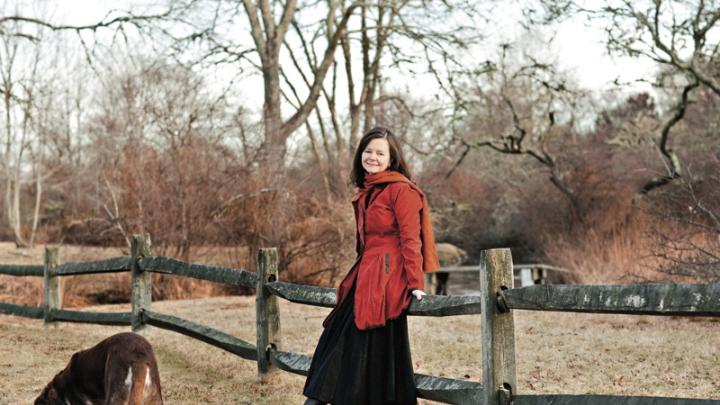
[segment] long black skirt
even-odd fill
[[[408,336],[407,318],[405,314],[398,318],[387,322],[385,326],[362,331],[358,330],[354,322],[353,301],[354,303],[354,286],[323,332],[316,348],[303,392],[306,397],[337,405],[417,404],[416,390]]]

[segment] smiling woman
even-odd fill
[[[410,352],[406,312],[413,298],[421,301],[424,295],[424,272],[437,270],[439,266],[429,216],[429,210],[423,193],[410,179],[410,174],[395,136],[385,128],[376,128],[365,134],[356,150],[351,178],[359,189],[353,203],[357,227],[356,240],[357,259],[338,288],[336,306],[323,323],[324,329],[315,351],[303,393],[309,398],[305,404],[416,404],[417,395]]]
[[[402,175],[409,181],[412,177],[410,170],[404,158],[398,139],[386,128],[380,127],[376,127],[364,135],[359,144],[354,157],[351,175],[351,181],[360,189],[365,188],[365,178],[367,174],[373,174],[382,172],[388,170],[396,172]]]
[[[388,141],[383,138],[375,138],[377,139],[372,139],[362,153],[362,166],[368,174],[377,173],[386,170],[390,162],[390,150]]]

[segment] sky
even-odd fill
[[[565,21],[557,30],[558,52],[561,65],[573,71],[581,85],[590,89],[599,90],[607,87],[617,78],[624,82],[631,82],[637,79],[651,77],[655,71],[655,67],[652,62],[638,58],[620,57],[612,57],[607,54],[603,41],[603,31],[601,27],[584,25],[579,19]],[[635,89],[648,89],[647,84],[636,84]]]
[[[616,78],[629,82],[639,78],[650,76],[654,70],[653,65],[649,62],[636,59],[624,58],[613,58],[607,55],[602,40],[603,36],[602,27],[585,26],[581,19],[572,19],[564,22],[558,28],[554,52],[557,52],[560,65],[575,74],[578,81],[583,87],[595,90],[600,90],[606,87]],[[85,24],[94,22],[103,17],[111,8],[119,8],[124,5],[142,4],[143,2],[116,0],[111,1],[103,0],[69,0],[57,1],[45,0],[51,9],[56,8],[58,17],[68,23],[75,24]],[[513,24],[513,22],[506,22],[505,24]]]

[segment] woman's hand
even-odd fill
[[[426,294],[423,290],[416,289],[411,292],[415,297],[418,301],[421,301]]]

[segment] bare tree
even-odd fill
[[[225,94],[216,95],[200,76],[180,66],[146,60],[137,70],[127,69],[118,73],[117,84],[99,97],[102,111],[93,117],[92,126],[94,134],[88,159],[95,168],[95,181],[102,193],[97,196],[107,229],[118,231],[125,239],[131,232],[151,232],[159,249],[172,250],[173,255],[189,258],[193,246],[210,242],[208,228],[212,228],[213,214],[225,197],[224,193],[238,189],[237,184],[244,182],[241,176],[221,177],[229,162],[238,158],[223,142],[232,132]]]
[[[201,40],[205,45],[200,57],[186,56],[191,59],[214,63],[248,63],[259,70],[263,81],[263,127],[265,138],[263,148],[262,165],[264,171],[275,172],[283,167],[286,153],[286,139],[303,124],[315,106],[322,89],[323,83],[335,57],[335,50],[358,3],[353,2],[343,7],[338,1],[328,1],[323,13],[326,17],[328,30],[321,58],[311,80],[310,90],[289,117],[283,118],[281,87],[281,53],[293,20],[300,9],[313,7],[313,3],[294,0],[278,2],[243,0],[240,8],[237,1],[188,1],[183,13],[174,14],[174,23],[184,23],[188,33],[181,35],[172,35],[169,29],[158,27],[163,32],[169,34],[175,50],[181,53],[188,51],[189,45]],[[237,36],[236,26],[249,25],[250,37]]]
[[[572,133],[577,105],[582,101],[583,93],[574,88],[568,76],[559,70],[553,62],[542,60],[508,43],[501,46],[499,57],[494,69],[477,79],[479,83],[465,98],[470,111],[466,123],[466,135],[457,135],[455,141],[460,147],[459,157],[447,173],[446,178],[455,171],[473,149],[486,148],[504,154],[529,156],[547,170],[551,182],[567,199],[577,220],[582,223],[582,217],[578,205],[576,191],[569,186],[565,171],[558,164],[560,150],[553,150],[549,146],[553,139],[568,132]],[[560,126],[558,120],[564,121]]]
[[[375,2],[362,2],[359,6],[359,20],[347,30],[341,39],[342,60],[336,60],[330,73],[330,83],[322,89],[323,102],[315,107],[315,120],[305,124],[313,156],[323,173],[326,192],[339,196],[344,195],[346,180],[339,176],[348,171],[347,166],[361,130],[366,131],[376,124],[389,125],[384,118],[385,106],[398,112],[414,114],[404,101],[414,97],[393,86],[389,92],[382,86],[393,85],[390,77],[399,76],[418,75],[425,73],[439,90],[453,87],[448,82],[450,71],[466,69],[459,58],[463,51],[483,34],[474,23],[484,17],[483,2],[456,1],[437,3],[402,0],[384,0]],[[295,41],[288,41],[287,49],[295,71],[289,68],[283,69],[282,75],[288,90],[283,92],[288,102],[299,107],[301,100],[298,94],[311,90],[311,80],[319,65],[318,43],[326,40],[324,33],[328,32],[325,23],[332,24],[331,19],[315,24],[300,24],[301,15],[293,21]],[[404,132],[404,127],[392,126],[396,132]],[[297,76],[302,78],[299,84],[291,79]],[[441,20],[448,24],[436,24]]]
[[[658,64],[663,69],[658,78],[657,86],[677,89],[676,101],[670,108],[664,121],[655,131],[655,143],[667,172],[650,180],[639,189],[639,194],[645,194],[667,184],[681,176],[681,163],[676,153],[670,147],[671,129],[682,120],[688,106],[692,101],[691,92],[700,87],[705,87],[720,96],[720,47],[715,39],[720,31],[720,5],[715,1],[696,0],[690,1],[651,0],[639,1],[626,1],[606,0],[599,2],[589,2],[570,0],[541,0],[537,2],[531,2],[526,11],[530,23],[549,23],[579,15],[586,16],[594,22],[605,25],[605,39],[608,53],[648,59]],[[667,86],[666,76],[680,77],[685,84]]]
[[[57,53],[58,49],[51,49],[54,43],[63,39],[58,35],[49,35],[49,33],[73,32],[85,50],[87,60],[91,61],[93,56],[84,33],[94,34],[98,31],[114,29],[126,37],[128,27],[140,28],[146,23],[168,17],[176,10],[171,5],[168,9],[156,14],[134,14],[130,12],[112,11],[104,18],[94,23],[83,25],[71,25],[58,23],[41,15],[24,15],[22,3],[5,4],[0,20],[0,77],[3,96],[4,146],[1,157],[5,186],[4,210],[17,246],[30,246],[34,244],[41,214],[45,181],[56,171],[48,163],[46,147],[49,142],[57,145],[57,133],[64,132],[69,140],[70,131],[58,131],[50,120],[55,103],[61,100],[55,81],[47,79],[58,73],[59,69],[46,69],[43,63],[50,65],[47,55]],[[32,206],[29,235],[24,230],[23,219],[26,213],[22,207]],[[29,183],[34,196],[32,205],[20,200]]]
[[[679,279],[700,280],[708,282],[720,282],[720,207],[720,177],[717,173],[720,168],[720,159],[695,173],[689,168],[685,170],[687,174],[670,186],[657,200],[652,209],[661,220],[653,224],[652,234],[657,242],[653,253],[660,261],[659,271]]]
[[[25,38],[17,36],[0,36],[0,76],[3,96],[4,146],[1,158],[5,183],[5,211],[7,220],[12,230],[16,246],[21,247],[32,246],[37,225],[42,195],[42,174],[35,169],[35,199],[31,233],[29,241],[23,231],[23,222],[22,201],[23,187],[28,181],[26,174],[28,168],[36,169],[40,168],[31,160],[34,146],[41,147],[36,133],[37,93],[40,88],[39,70],[41,50],[29,43]]]

